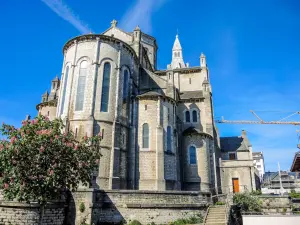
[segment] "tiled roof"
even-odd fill
[[[224,151],[232,151],[247,150],[249,149],[245,143],[244,139],[241,137],[237,137],[238,136],[234,137],[222,137],[220,138],[221,150]]]
[[[203,93],[202,91],[188,91],[180,93],[180,99],[195,99],[204,98]]]

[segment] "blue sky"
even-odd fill
[[[279,119],[300,110],[300,2],[296,0],[265,0],[237,1],[171,0],[113,0],[109,1],[89,0],[33,0],[27,1],[19,0],[1,1],[0,14],[1,23],[0,36],[1,85],[0,94],[0,121],[18,125],[26,114],[36,115],[35,105],[40,102],[42,93],[50,88],[50,82],[56,75],[61,73],[63,55],[62,48],[65,42],[72,37],[89,32],[100,33],[109,27],[111,19],[117,19],[121,28],[131,31],[138,23],[142,30],[156,37],[159,46],[158,55],[158,67],[163,70],[171,60],[171,50],[178,28],[185,61],[192,66],[198,66],[200,53],[204,52],[207,58],[212,86],[216,118],[223,116],[227,119],[255,119],[249,110],[254,110],[265,120]],[[278,160],[283,169],[289,169],[296,150],[297,136],[296,130],[300,128],[290,125],[228,125],[218,124],[221,136],[229,136],[240,135],[242,129],[246,129],[255,151],[264,151],[267,170],[276,170]],[[300,122],[300,114],[291,118]]]

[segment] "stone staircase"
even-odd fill
[[[205,219],[204,224],[205,225],[227,225],[227,210],[225,205],[220,205],[216,206],[213,206],[209,207],[208,213]]]

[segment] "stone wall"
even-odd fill
[[[273,213],[271,214],[278,213],[287,214],[291,213],[292,209],[292,203],[290,199],[286,196],[259,196],[259,198],[262,202],[262,208],[263,212],[268,213]]]
[[[210,203],[210,193],[205,192],[177,191],[147,191],[125,190],[116,191],[112,190],[102,191],[94,191],[91,189],[86,189],[84,190],[80,190],[73,194],[73,200],[70,206],[71,215],[76,215],[76,219],[74,216],[69,218],[69,224],[74,224],[79,225],[85,218],[87,223],[94,223],[95,225],[106,222],[107,223],[113,223],[128,222],[131,220],[138,220],[143,224],[147,224],[154,222],[157,224],[164,224],[182,218],[186,218],[200,214],[204,215],[206,209]],[[84,204],[86,209],[84,212],[80,212],[79,208],[82,203]]]
[[[13,225],[17,224],[18,225],[36,225],[39,223],[40,215],[40,207],[38,203],[30,204],[22,203],[18,202],[6,201],[0,201],[0,224],[3,225],[11,224]],[[43,225],[62,225],[64,221],[65,216],[64,215],[64,203],[52,203],[54,204],[49,204],[45,207],[43,219]]]

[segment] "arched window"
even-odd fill
[[[168,126],[167,129],[167,151],[172,151],[172,141],[171,134],[172,136],[171,126]]]
[[[189,149],[189,163],[192,164],[197,164],[196,159],[196,150],[195,146],[190,146]]]
[[[178,51],[177,56],[180,57],[180,52],[179,53]]]
[[[123,91],[123,99],[126,99],[128,95],[128,70],[124,70],[124,76]]]
[[[187,111],[185,113],[185,120],[186,122],[190,122],[190,113],[191,112]]]
[[[197,122],[198,118],[197,119],[198,115],[197,117],[197,112],[198,111],[194,110],[192,112],[192,120],[195,124]]]
[[[84,96],[86,82],[87,70],[87,61],[82,61],[80,65],[78,81],[77,88],[76,98],[75,111],[79,111],[83,110]]]
[[[64,107],[65,99],[67,84],[68,80],[69,66],[67,66],[65,72],[64,81],[62,82],[64,82],[63,86],[61,102],[61,110],[60,115],[62,115],[64,111]]]
[[[144,125],[143,123],[142,138],[142,148],[149,148],[149,126],[146,122]]]
[[[110,63],[106,62],[104,65],[103,74],[102,91],[101,98],[101,112],[108,112],[109,94],[110,79],[111,67]]]

